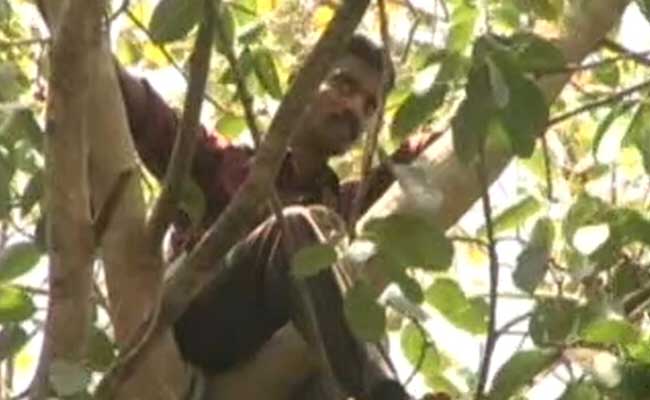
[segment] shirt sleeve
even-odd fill
[[[370,208],[375,201],[379,199],[383,194],[395,180],[395,178],[387,165],[383,164],[372,169],[367,179],[366,193],[360,201],[358,213],[361,215]],[[407,139],[390,157],[393,163],[406,164],[411,162],[441,136],[442,132],[436,132],[423,137],[415,137]],[[339,203],[341,215],[347,220],[351,218],[354,211],[354,204],[357,194],[361,186],[359,180],[351,180],[341,184]]]
[[[117,70],[132,137],[139,156],[148,170],[159,180],[163,180],[169,163],[180,121],[176,113],[151,86],[145,79],[135,78],[118,65]],[[206,208],[202,225],[208,225],[216,219],[245,178],[251,154],[250,149],[232,145],[228,140],[217,134],[209,134],[205,127],[200,126],[191,171],[192,178],[205,194]]]

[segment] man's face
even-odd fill
[[[299,131],[295,133],[292,142],[294,148],[299,147],[328,156],[341,154],[348,150],[366,128],[370,120],[375,117],[380,98],[382,83],[381,73],[369,65],[362,59],[354,55],[346,55],[336,63],[306,111],[303,123]]]

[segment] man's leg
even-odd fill
[[[188,309],[175,324],[175,333],[181,351],[188,361],[208,371],[216,372],[223,371],[253,356],[272,335],[289,320],[297,320],[305,310],[296,300],[290,274],[291,257],[301,248],[323,240],[311,216],[312,210],[302,207],[289,207],[284,214],[285,221],[293,233],[286,236],[281,224],[273,218],[268,219],[237,245],[226,259],[227,267],[226,276],[210,285],[193,301]],[[341,288],[331,268],[305,280],[322,340],[334,373],[343,390],[350,395],[365,398],[377,380],[387,375],[368,360],[366,349],[351,333],[345,320]]]

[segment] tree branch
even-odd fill
[[[441,228],[446,229],[453,225],[471,206],[481,195],[479,180],[474,169],[466,167],[455,158],[450,132],[447,132],[421,155],[420,160],[429,165],[431,186],[444,194],[443,202],[435,215],[431,215],[431,219],[437,222]],[[619,20],[630,0],[594,0],[584,4],[579,12],[567,12],[571,17],[566,23],[566,29],[562,36],[555,42],[565,56],[566,61],[571,64],[578,64],[592,51]],[[381,197],[358,223],[362,224],[371,218],[390,214],[413,206],[396,183]],[[490,185],[501,174],[512,158],[506,151],[488,147],[486,157],[486,172]],[[569,78],[570,74],[556,74],[539,78],[537,82],[550,104],[557,97]]]
[[[153,324],[152,330],[146,341],[131,348],[110,373],[105,376],[102,390],[98,394],[98,398],[111,398],[103,395],[111,391],[105,391],[131,373],[152,349],[168,326],[185,310],[192,298],[209,282],[225,273],[225,265],[220,261],[231,247],[253,226],[257,208],[267,199],[285,154],[289,138],[298,124],[297,116],[301,116],[318,86],[334,61],[338,58],[366,10],[369,0],[346,0],[338,10],[300,72],[279,108],[270,126],[269,133],[258,150],[250,174],[236,196],[181,266],[168,281],[162,302],[160,314]]]
[[[301,312],[297,313],[293,317],[299,327],[304,338],[315,350],[320,363],[320,368],[327,382],[337,383],[337,381],[333,372],[318,324],[311,296],[304,282],[294,279],[290,275],[292,290],[291,300]],[[254,108],[254,99],[246,85],[245,79],[233,49],[227,42],[223,27],[219,25],[216,30],[220,42],[224,44],[222,51],[228,62],[233,74],[240,100],[244,109],[245,117],[256,147],[259,148],[262,136],[255,117]],[[280,225],[285,238],[283,250],[289,255],[297,253],[298,247],[294,232],[284,218],[282,201],[273,185],[270,190],[270,198],[268,204]],[[322,388],[329,394],[331,387],[327,384]]]
[[[585,104],[574,109],[549,119],[548,124],[549,127],[560,123],[566,120],[574,117],[584,112],[587,112],[610,104],[621,100],[629,95],[640,91],[650,87],[650,80],[647,80],[632,86],[627,89],[618,92],[599,100]]]
[[[202,104],[202,99],[206,86],[212,50],[212,44],[214,36],[215,20],[213,5],[210,1],[205,1],[205,14],[204,19],[200,26],[198,36],[192,53],[190,57],[190,74],[187,94],[185,100],[183,114],[169,164],[167,168],[163,190],[154,207],[149,223],[150,237],[152,241],[152,246],[158,247],[176,211],[177,205],[182,195],[191,168],[200,126],[200,115]]]
[[[84,360],[90,323],[90,316],[93,249],[93,239],[88,182],[88,128],[91,121],[87,118],[88,89],[91,78],[91,52],[101,41],[101,20],[103,5],[102,0],[70,0],[61,14],[61,28],[57,30],[53,42],[51,56],[50,95],[48,100],[46,150],[46,186],[48,222],[49,288],[50,293],[43,345],[36,374],[31,386],[30,396],[39,399],[49,396],[49,372],[52,361],[61,359],[80,364]]]
[[[482,205],[485,222],[488,247],[489,261],[489,315],[484,355],[482,359],[475,396],[475,400],[481,400],[484,396],[484,392],[487,382],[492,355],[494,351],[497,339],[496,328],[498,293],[499,262],[496,250],[496,244],[492,214],[491,198],[489,192],[489,185],[485,166],[485,145],[480,151],[479,163],[476,166],[482,192]]]

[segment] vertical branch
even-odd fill
[[[554,198],[553,180],[550,154],[550,150],[548,146],[547,133],[548,132],[544,132],[541,136],[542,147],[542,151],[544,160],[545,173],[546,187],[546,194],[548,202],[552,202]]]
[[[149,225],[152,245],[158,247],[173,216],[184,189],[184,181],[188,177],[192,163],[200,125],[199,121],[203,96],[206,86],[212,50],[212,44],[215,28],[213,3],[205,0],[205,17],[200,26],[198,36],[192,53],[190,57],[190,76],[187,93],[185,100],[183,114],[167,171],[163,190],[154,207]]]
[[[101,43],[103,2],[99,0],[70,0],[62,11],[60,23],[55,35],[50,56],[51,63],[50,90],[47,114],[46,160],[46,187],[48,223],[49,287],[50,293],[43,345],[36,374],[31,387],[31,398],[47,397],[49,369],[54,360],[63,359],[73,363],[81,363],[85,355],[90,317],[93,247],[93,239],[88,182],[88,130],[90,122],[87,112],[88,88],[92,78],[90,67],[92,50]]]
[[[299,324],[306,341],[315,348],[320,364],[321,371],[329,382],[336,382],[319,327],[311,296],[304,282],[291,278],[294,293],[291,298],[304,315],[293,316],[300,319]],[[254,99],[247,87],[245,79],[233,49],[226,39],[226,34],[219,23],[216,30],[220,42],[224,44],[222,51],[228,62],[235,79],[238,94],[244,109],[245,118],[256,147],[259,148],[261,137],[261,133],[257,123],[254,111]],[[275,187],[271,186],[270,193],[269,206],[273,214],[280,225],[284,237],[283,246],[287,255],[294,254],[298,249],[295,233],[284,216],[282,201]],[[324,385],[323,390],[328,391],[327,395],[331,397],[334,393],[330,393],[330,385]]]
[[[488,378],[492,354],[493,354],[498,336],[496,328],[496,316],[498,296],[498,288],[499,266],[493,222],[491,201],[489,193],[489,182],[486,169],[486,161],[484,143],[481,147],[479,155],[479,161],[476,168],[476,172],[481,186],[482,196],[482,206],[486,224],[487,241],[490,266],[489,269],[489,316],[485,349],[481,363],[475,399],[480,400],[484,398],[484,393]]]
[[[359,185],[353,201],[349,219],[347,223],[347,228],[348,232],[351,237],[355,236],[354,228],[361,212],[363,203],[369,189],[369,178],[372,165],[372,161],[378,145],[378,137],[383,125],[385,102],[387,94],[388,83],[392,77],[389,75],[388,70],[392,62],[390,53],[391,45],[390,34],[388,28],[388,20],[385,3],[385,0],[377,0],[379,12],[380,30],[383,44],[384,56],[384,68],[382,72],[382,96],[380,100],[375,123],[370,128],[364,146],[361,165],[361,176]]]
[[[98,398],[109,398],[112,390],[142,363],[159,342],[169,326],[186,308],[197,293],[212,279],[218,279],[224,268],[220,261],[231,247],[250,229],[255,221],[255,211],[262,201],[266,200],[284,157],[288,141],[297,124],[296,116],[302,114],[322,79],[342,50],[342,45],[348,41],[366,10],[369,0],[346,0],[339,8],[286,95],[274,117],[267,136],[258,150],[251,170],[246,181],[235,197],[191,253],[186,260],[167,281],[159,315],[154,319],[150,329],[143,339],[129,347],[111,371],[106,375],[98,388]]]

